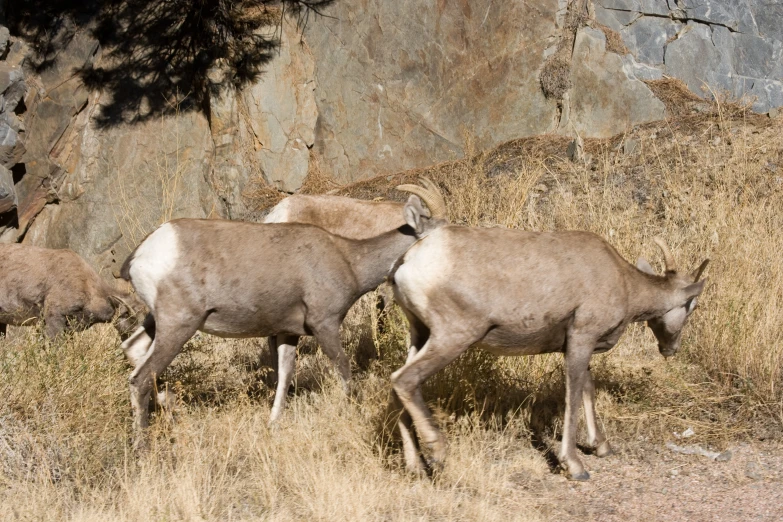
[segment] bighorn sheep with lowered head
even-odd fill
[[[370,201],[332,195],[290,195],[274,206],[265,219],[263,223],[277,223],[292,222],[316,225],[333,234],[352,239],[367,239],[398,228],[406,224],[403,214],[404,203],[389,201]],[[441,197],[439,187],[427,177],[421,177],[422,186],[409,184],[401,185],[397,188],[420,196],[428,206],[440,204],[434,201]]]
[[[318,226],[333,234],[351,239],[368,239],[396,229],[406,224],[403,214],[404,203],[392,201],[371,201],[333,195],[306,195],[296,194],[287,197],[272,208],[265,218],[264,223],[304,223]],[[420,177],[421,186],[410,184],[400,185],[396,189],[418,194],[432,210],[442,207],[442,215],[446,212],[439,187],[428,177]],[[384,283],[379,287],[380,307],[385,308],[394,301],[390,288]],[[279,357],[276,350],[277,342],[271,337],[269,343],[272,358],[274,362]]]
[[[144,240],[124,263],[121,274],[130,281],[151,312],[143,327],[122,346],[136,367],[129,379],[137,444],[143,441],[143,430],[148,424],[148,403],[154,377],[164,371],[192,335],[198,330],[223,337],[248,337],[271,336],[278,352],[278,383],[270,423],[277,419],[284,408],[287,390],[293,378],[297,339],[303,335],[314,335],[323,350],[335,364],[347,388],[351,377],[349,362],[341,346],[339,330],[345,315],[358,298],[384,281],[396,260],[426,231],[443,223],[445,206],[441,197],[430,193],[433,209],[425,210],[418,196],[412,195],[401,211],[417,224],[418,235],[407,224],[370,239],[353,240],[334,235],[317,226],[294,223],[259,224],[216,220],[179,219],[162,225]]]
[[[130,293],[111,287],[76,253],[67,249],[50,249],[18,244],[1,244],[0,249],[0,333],[4,333],[7,325],[17,326],[34,324],[42,316],[44,320],[46,336],[52,338],[64,331],[70,322],[83,329],[99,322],[110,322],[116,317],[114,325],[124,340],[143,318],[143,305]]]
[[[566,409],[559,460],[572,480],[585,480],[590,477],[576,453],[576,433],[580,399],[584,404],[589,443],[600,457],[611,453],[611,448],[595,419],[594,386],[589,367],[590,355],[611,349],[631,322],[647,321],[658,341],[660,352],[668,358],[679,350],[681,332],[707,280],[698,281],[708,261],[704,261],[693,274],[678,271],[668,248],[661,240],[656,240],[665,257],[666,274],[656,276],[648,262],[640,258],[636,268],[627,262],[604,240],[589,232],[536,232],[502,229],[479,229],[448,225],[435,230],[408,250],[392,276],[395,296],[410,322],[411,345],[407,364],[392,374],[393,389],[405,410],[398,424],[402,433],[406,466],[416,474],[426,470],[410,430],[412,421],[423,443],[431,450],[431,464],[440,465],[446,454],[446,441],[434,423],[419,388],[426,379],[449,364],[473,344],[499,355],[530,355],[563,351],[566,371]]]

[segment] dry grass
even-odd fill
[[[567,46],[562,46],[546,60],[542,68],[539,78],[542,90],[545,96],[550,99],[561,100],[572,85],[571,79],[570,54]]]
[[[474,350],[428,381],[424,392],[452,443],[445,471],[433,481],[412,480],[404,475],[389,404],[388,375],[404,361],[406,327],[399,311],[392,308],[381,332],[374,331],[377,312],[372,294],[359,302],[344,325],[344,343],[356,362],[357,394],[345,399],[326,359],[309,342],[301,345],[294,396],[280,426],[266,428],[272,391],[263,383],[268,367],[258,359],[267,352],[262,341],[226,341],[198,335],[163,378],[179,391],[180,403],[173,422],[164,416],[153,417],[153,450],[138,462],[129,452],[130,416],[126,368],[113,328],[101,327],[49,344],[33,329],[17,329],[0,344],[0,489],[0,510],[8,520],[399,520],[422,519],[467,520],[549,519],[564,500],[552,492],[560,479],[550,474],[543,449],[554,445],[562,413],[563,380],[560,355],[502,359]],[[715,105],[711,110],[648,126],[609,140],[584,140],[591,164],[573,164],[564,158],[568,139],[548,136],[513,141],[488,152],[471,151],[467,159],[365,181],[340,189],[345,195],[404,199],[392,187],[426,173],[443,186],[453,221],[476,226],[502,226],[541,230],[577,228],[592,230],[604,236],[630,261],[641,254],[660,267],[660,256],[650,239],[659,234],[667,239],[678,261],[689,268],[710,256],[709,285],[687,329],[681,356],[666,362],[657,353],[652,335],[642,325],[631,327],[614,351],[594,358],[599,414],[617,447],[633,449],[642,443],[659,444],[689,426],[695,429],[694,443],[724,447],[739,440],[778,436],[783,415],[783,263],[783,143],[779,140],[782,122],[745,114],[739,107]]]
[[[630,53],[630,51],[625,44],[620,33],[604,25],[595,22],[594,26],[599,29],[604,33],[606,40],[606,50],[623,56]]]

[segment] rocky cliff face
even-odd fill
[[[595,0],[595,20],[620,33],[625,44],[643,68],[634,68],[634,74],[643,79],[658,79],[664,74],[682,79],[694,93],[709,97],[711,92],[726,93],[735,98],[747,97],[753,100],[753,109],[760,113],[783,105],[783,3],[756,0]]]
[[[708,0],[699,4],[661,0],[533,0],[524,3],[487,0],[447,2],[383,2],[379,0],[340,0],[327,12],[331,17],[310,20],[303,37],[291,20],[281,25],[281,47],[258,80],[239,89],[218,65],[209,71],[210,95],[203,106],[107,125],[102,111],[112,102],[110,93],[85,86],[74,71],[100,66],[112,57],[83,27],[54,42],[58,52],[46,67],[33,68],[29,43],[5,28],[0,0],[0,240],[73,248],[108,276],[114,274],[132,247],[158,223],[179,216],[254,219],[259,215],[247,187],[267,184],[288,193],[298,190],[316,158],[323,172],[344,183],[460,157],[468,137],[479,147],[490,147],[514,138],[544,133],[605,137],[666,116],[666,108],[646,82],[668,76],[680,77],[697,95],[753,96],[755,109],[764,113],[783,104],[783,9],[753,0]],[[139,113],[150,109],[141,103]]]

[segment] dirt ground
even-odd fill
[[[552,489],[555,496],[540,507],[545,516],[554,520],[575,519],[613,522],[642,520],[671,521],[783,521],[783,445],[775,442],[757,442],[752,444],[744,443],[728,448],[731,455],[728,461],[719,462],[700,455],[683,455],[663,446],[646,443],[630,443],[617,448],[617,454],[604,459],[585,455],[584,461],[591,474],[591,480],[586,482],[573,482],[556,476],[557,483]],[[682,448],[688,442],[676,441]]]

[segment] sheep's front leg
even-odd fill
[[[45,330],[46,336],[50,339],[54,339],[66,329],[66,317],[60,313],[52,312],[48,312],[45,316]]]
[[[287,398],[287,394],[295,373],[296,349],[299,337],[295,336],[278,335],[269,337],[270,352],[277,355],[277,385],[273,407],[270,416],[269,424],[271,425],[280,418],[285,407]]]
[[[576,453],[576,434],[578,423],[578,416],[585,382],[588,375],[589,362],[594,344],[592,340],[581,338],[570,333],[565,354],[566,378],[566,404],[563,433],[559,460],[566,469],[568,477],[573,480],[589,480],[589,475]]]
[[[342,347],[339,331],[339,323],[333,324],[330,322],[313,328],[315,336],[322,350],[330,359],[335,365],[343,383],[344,390],[348,395],[351,390],[351,375],[350,362]]]

